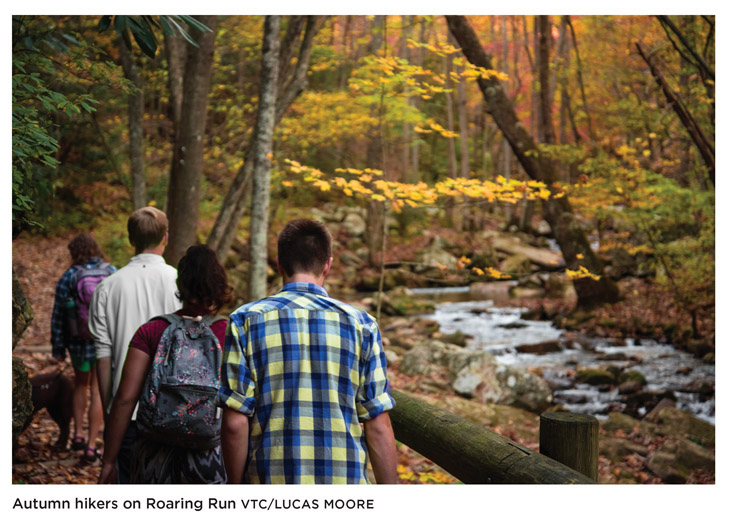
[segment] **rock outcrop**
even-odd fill
[[[453,389],[458,395],[484,403],[494,403],[511,406],[538,413],[549,407],[553,400],[551,390],[545,381],[536,375],[524,370],[498,364],[492,355],[484,351],[474,351],[438,341],[431,340],[422,342],[403,355],[399,368],[401,372],[411,375],[419,375],[430,374],[436,370],[445,369]]]

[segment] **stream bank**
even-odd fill
[[[668,344],[645,338],[597,336],[556,327],[552,321],[526,320],[535,316],[534,308],[558,308],[563,301],[497,297],[493,300],[467,300],[474,296],[470,289],[453,287],[444,289],[411,290],[399,288],[388,293],[383,302],[382,329],[392,386],[426,398],[429,402],[473,420],[531,448],[538,449],[538,416],[542,411],[566,410],[595,415],[600,420],[600,483],[711,483],[714,479],[714,365],[710,357],[702,359]],[[366,298],[361,302],[372,310],[376,298]],[[481,286],[474,297],[483,299],[485,292]],[[504,291],[504,287],[495,287],[488,295]]]

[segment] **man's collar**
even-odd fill
[[[319,285],[313,283],[297,282],[293,282],[287,284],[282,287],[281,292],[288,291],[293,291],[303,293],[311,293],[323,296],[328,297],[328,294],[325,288]]]
[[[155,254],[151,253],[141,253],[134,256],[130,259],[130,263],[145,263],[143,264],[160,263],[158,262],[165,263],[164,258],[160,255]]]

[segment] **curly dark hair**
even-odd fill
[[[215,251],[206,245],[195,245],[188,248],[185,255],[179,260],[178,267],[177,285],[178,289],[177,297],[184,303],[190,302],[194,300],[210,308],[216,312],[226,303],[232,300],[232,289],[228,282],[226,272],[218,260]]]
[[[91,259],[96,257],[103,260],[104,257],[99,246],[93,236],[86,233],[82,233],[73,238],[69,243],[68,246],[72,261],[71,266],[85,264]]]

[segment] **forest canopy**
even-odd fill
[[[460,231],[477,228],[484,209],[505,225],[529,232],[540,213],[549,223],[570,271],[587,286],[576,289],[583,302],[618,300],[601,267],[608,255],[623,254],[633,258],[692,314],[714,307],[714,18],[710,16],[377,16],[281,16],[274,37],[275,76],[266,75],[264,17],[258,16],[13,16],[13,231],[50,233],[69,228],[94,229],[113,258],[120,262],[132,253],[124,243],[122,216],[138,205],[166,207],[179,234],[171,235],[171,262],[192,242],[210,242],[224,257],[231,250],[254,238],[257,199],[270,200],[263,235],[292,208],[303,211],[329,203],[367,208],[369,263],[382,263],[382,235],[404,240],[432,222]],[[269,123],[261,117],[266,91],[276,92]],[[258,180],[261,166],[268,171],[264,185]]]

